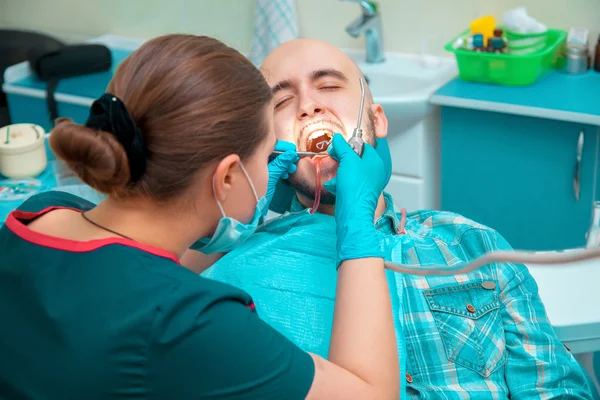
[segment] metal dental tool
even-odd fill
[[[363,131],[361,127],[362,119],[365,97],[365,90],[362,76],[360,79],[361,93],[361,100],[358,118],[357,127],[353,131],[353,135],[349,138],[348,143],[356,153],[361,157],[364,150]]]
[[[311,152],[307,152],[299,151],[301,152],[296,152],[297,155],[302,158],[303,157],[310,157],[318,155],[323,155],[323,153]],[[277,150],[272,152],[273,155],[279,155],[285,152]]]

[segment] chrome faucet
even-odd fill
[[[383,37],[381,16],[377,9],[377,4],[371,1],[361,0],[341,0],[345,2],[357,2],[361,7],[362,15],[346,27],[346,32],[351,36],[355,38],[364,33],[366,41],[366,61],[369,63],[380,63],[385,61],[383,45]]]

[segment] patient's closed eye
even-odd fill
[[[287,101],[292,99],[292,97],[286,97],[278,101],[277,102],[275,106],[276,109],[285,104]]]
[[[319,86],[319,90],[328,90],[339,89],[340,87],[341,86],[332,83],[328,83],[321,86]]]

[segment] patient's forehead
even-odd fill
[[[260,68],[268,83],[272,85],[282,80],[289,79],[299,79],[308,77],[314,71],[326,69],[334,69],[343,72],[349,79],[358,77],[360,72],[357,66],[345,53],[333,46],[327,43],[315,40],[307,39],[300,39],[288,42],[275,49],[265,60]]]

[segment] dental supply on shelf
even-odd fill
[[[43,183],[37,179],[6,179],[4,180],[0,180],[0,201],[9,201],[22,200],[40,192],[43,188]]]
[[[486,37],[483,33],[473,33],[457,38],[452,45],[453,50],[465,50],[478,52],[499,53],[507,53],[508,45],[508,41],[505,36],[503,29],[496,27],[495,26],[490,37]]]
[[[520,7],[504,12],[503,17],[503,24],[506,31],[507,45],[507,52],[514,55],[520,55],[531,54],[542,50],[547,46],[548,40],[548,34],[549,30],[547,26],[527,14],[527,9],[523,7]]]
[[[528,15],[526,7],[519,7],[503,12],[503,24],[507,29],[516,33],[525,34],[537,34],[547,32],[548,28],[546,25],[538,21],[534,18]]]
[[[568,32],[567,41],[567,45],[583,45],[587,46],[588,44],[589,30],[585,28],[579,27],[571,27]]]
[[[494,30],[496,26],[495,20],[493,16],[485,16],[475,20],[470,23],[470,29],[471,35],[481,35],[483,40],[483,48],[488,42],[488,41],[493,35]]]
[[[45,138],[45,133],[43,128],[39,125],[22,123],[10,125],[0,128],[0,174],[8,178],[18,179],[25,178],[32,178],[36,177],[43,172],[47,165],[47,157],[44,144]]]
[[[590,56],[587,45],[572,44],[566,46],[557,61],[557,69],[563,73],[572,74],[580,74],[588,71],[590,64]]]
[[[589,52],[589,45],[588,41],[589,31],[584,28],[570,28],[565,45],[562,53],[557,61],[558,70],[565,73],[574,74],[585,73],[591,66],[591,56]]]
[[[455,50],[469,50],[477,52],[485,52],[520,55],[533,53],[546,48],[548,27],[528,15],[525,8],[520,7],[505,12],[503,25],[498,25],[492,16],[481,17],[471,22],[467,34],[455,40],[451,47]]]
[[[538,34],[517,34],[498,25],[495,37],[491,38],[488,44],[482,43],[483,33],[472,35],[470,30],[466,30],[446,44],[445,49],[454,54],[458,65],[459,75],[462,80],[473,82],[495,84],[507,86],[524,86],[531,85],[555,67],[567,34],[564,30],[550,29],[546,32]]]

